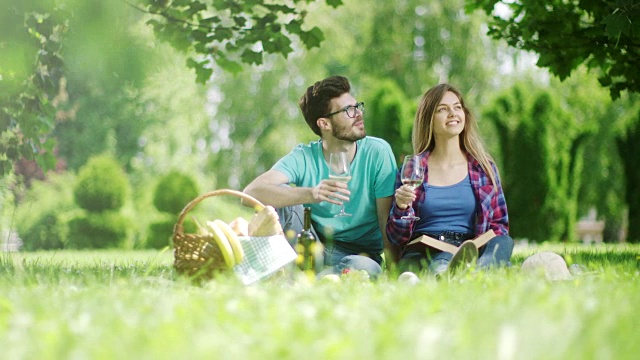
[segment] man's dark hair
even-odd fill
[[[342,76],[332,76],[317,82],[312,86],[308,87],[305,93],[301,98],[299,102],[299,106],[308,125],[316,135],[321,136],[320,128],[317,124],[317,119],[330,112],[329,105],[331,99],[338,97],[350,91],[350,85],[348,79]]]

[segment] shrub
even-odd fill
[[[160,249],[172,245],[172,239],[175,223],[176,225],[176,219],[171,218],[163,221],[158,221],[150,224],[148,234],[145,243],[145,248]],[[186,233],[198,233],[197,225],[192,221],[185,221],[183,224],[183,231]]]
[[[75,201],[80,207],[90,212],[98,213],[103,211],[120,209],[123,205],[129,189],[128,181],[125,174],[116,160],[110,156],[104,155],[91,158],[80,170],[74,192]]]
[[[111,248],[120,247],[126,238],[129,225],[125,217],[116,212],[110,211],[105,211],[100,213],[89,213],[85,215],[78,216],[69,222],[69,235],[67,245],[68,248],[82,249],[93,248]]]
[[[175,220],[167,220],[155,222],[150,224],[147,238],[145,243],[145,247],[155,249],[161,249],[167,246],[171,245],[171,240],[173,233],[173,229],[175,224]]]
[[[66,241],[68,231],[67,227],[68,219],[74,216],[77,208],[73,200],[72,187],[76,177],[70,173],[62,174],[49,174],[47,181],[34,181],[18,205],[15,212],[15,226],[19,236],[23,242],[23,249],[27,251],[60,249]]]
[[[178,215],[187,203],[197,197],[199,193],[197,185],[193,178],[177,171],[171,171],[160,179],[157,185],[154,193],[153,202],[154,206],[160,211],[174,215]]]
[[[27,251],[42,250],[49,250],[62,249],[64,246],[64,240],[66,236],[66,224],[63,223],[55,213],[47,213],[42,216],[30,227],[20,234],[23,243],[22,248]]]

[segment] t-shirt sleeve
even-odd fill
[[[387,142],[381,141],[379,147],[377,156],[378,160],[377,173],[375,187],[375,198],[381,198],[391,196],[394,194],[395,188],[395,179],[397,171],[397,166],[396,161],[390,146]]]
[[[304,162],[304,155],[302,150],[296,147],[291,152],[280,159],[275,164],[272,168],[272,170],[276,170],[284,174],[288,178],[289,182],[298,185],[301,179],[300,172],[303,168]]]

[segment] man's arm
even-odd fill
[[[392,244],[388,240],[386,232],[386,227],[389,214],[392,202],[392,198],[390,195],[389,197],[379,198],[376,199],[376,208],[379,226],[383,239],[384,250],[385,254],[385,259],[387,263],[395,263],[398,255],[397,252],[398,249]]]
[[[255,198],[266,205],[270,205],[276,208],[308,203],[314,203],[323,201],[327,201],[339,205],[343,204],[338,199],[348,202],[350,193],[347,189],[347,184],[342,182],[330,180],[323,180],[315,187],[298,187],[282,186],[288,183],[288,179],[283,173],[272,169],[259,176],[248,185],[244,190],[245,193]]]

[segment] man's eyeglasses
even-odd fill
[[[342,109],[322,116],[323,117],[328,117],[337,114],[341,112],[346,112],[347,116],[351,118],[355,117],[357,113],[356,110],[358,110],[362,113],[365,113],[364,102],[359,102],[355,105],[350,105]]]

